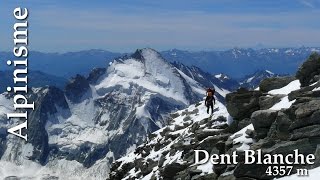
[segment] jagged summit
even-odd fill
[[[121,62],[115,61],[107,68],[108,75],[103,79],[97,83],[96,87],[98,94],[105,93],[104,90],[112,90],[114,86],[121,86],[122,89],[132,90],[132,88],[140,88],[142,94],[144,90],[145,91],[149,91],[180,102],[186,105],[195,101],[191,98],[186,98],[186,95],[191,95],[191,97],[197,96],[189,91],[184,86],[188,86],[181,74],[169,63],[161,57],[159,53],[152,49],[148,48],[137,50],[132,56],[124,58]],[[195,83],[193,88],[200,88],[200,86]]]
[[[251,74],[246,76],[240,80],[240,86],[243,87],[250,89],[254,89],[258,87],[261,81],[267,78],[281,76],[279,75],[274,73],[268,70],[259,70]]]
[[[142,54],[142,49],[138,49],[134,52],[136,53],[134,53],[130,56],[135,59],[144,60],[144,58]]]
[[[134,53],[129,56],[129,58],[131,58],[142,61],[142,62],[146,60],[155,60],[168,61],[164,59],[159,52],[151,48],[143,48],[141,49],[137,49]],[[128,56],[127,56],[123,59],[128,59]]]

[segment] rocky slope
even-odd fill
[[[6,133],[6,129],[16,124],[18,120],[6,121],[5,113],[13,111],[12,95],[7,93],[0,94],[0,155],[1,159],[0,172],[0,177],[15,176],[21,178],[32,178],[89,179],[105,179],[108,175],[111,162],[130,152],[147,139],[147,135],[157,130],[165,125],[170,113],[186,107],[202,99],[205,92],[205,85],[195,79],[196,73],[186,75],[183,69],[179,69],[161,57],[159,53],[151,49],[140,49],[131,55],[115,59],[107,68],[99,68],[92,71],[87,78],[78,74],[66,85],[63,91],[54,87],[32,88],[29,95],[30,101],[35,101],[36,109],[29,115],[28,134],[29,140],[26,144],[19,139]],[[222,88],[218,88],[217,95],[223,97],[228,91]],[[203,79],[203,82],[209,82],[213,86],[213,81]],[[16,168],[22,170],[14,173]]]
[[[211,119],[206,112],[203,104],[195,104],[183,110],[177,112],[171,115],[172,120],[171,120],[169,125],[151,134],[150,138],[147,142],[140,146],[132,153],[127,156],[121,158],[114,163],[111,170],[110,179],[149,179],[170,178],[175,176],[184,178],[188,174],[191,163],[193,149],[197,147],[206,148],[211,142],[216,141],[220,138],[227,138],[231,134],[226,134],[218,138],[207,139],[208,136],[213,136],[222,132],[228,125],[228,121],[231,122],[231,120],[224,105],[219,102],[215,105],[214,114]],[[202,172],[205,173],[212,173],[211,169],[207,168],[208,172]],[[203,141],[202,146],[198,143]],[[177,175],[178,172],[182,173],[181,175]],[[216,119],[216,121],[212,121],[212,119]]]
[[[140,146],[132,153],[119,159],[113,163],[109,179],[217,179],[223,180],[238,179],[272,179],[275,177],[266,175],[267,166],[255,164],[247,165],[243,164],[243,150],[254,150],[261,149],[263,155],[267,153],[273,154],[280,153],[284,155],[291,153],[297,148],[301,154],[313,154],[317,157],[314,165],[294,165],[292,173],[296,173],[296,168],[303,168],[312,169],[320,166],[319,158],[320,130],[320,78],[320,55],[312,54],[309,58],[300,68],[295,77],[275,78],[265,79],[260,85],[260,90],[252,91],[242,89],[226,95],[227,110],[221,104],[217,104],[214,115],[210,118],[205,112],[205,108],[201,103],[192,105],[188,108],[171,115],[172,119],[169,125],[151,134],[149,140]],[[230,165],[194,164],[194,149],[204,149],[213,154],[230,154],[235,151],[239,152],[240,162],[235,165]],[[315,169],[310,172],[309,179],[318,179],[317,174],[310,174],[319,170]],[[298,177],[293,175],[288,179]]]

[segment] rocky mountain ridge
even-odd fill
[[[320,140],[319,130],[320,108],[320,56],[315,53],[310,56],[299,69],[295,77],[275,77],[266,79],[261,82],[259,90],[249,91],[243,88],[235,92],[226,95],[226,108],[222,108],[219,104],[215,107],[215,113],[211,118],[206,113],[202,103],[195,104],[184,110],[179,111],[171,115],[172,119],[169,125],[151,134],[148,141],[136,148],[135,152],[121,158],[113,163],[109,179],[211,179],[227,180],[240,179],[272,179],[279,176],[266,175],[267,166],[257,164],[247,165],[243,163],[243,150],[256,150],[261,149],[262,154],[281,154],[286,155],[296,149],[304,155],[313,154],[317,157],[314,165],[293,165],[292,176],[283,178],[294,179],[297,168],[315,169],[310,171],[309,179],[318,179],[320,152],[319,148]],[[241,161],[234,165],[213,165],[209,162],[205,164],[194,164],[194,149],[203,149],[214,154],[230,154],[235,151],[239,152]]]

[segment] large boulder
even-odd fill
[[[212,148],[216,147],[216,144],[220,141],[225,141],[229,138],[231,134],[223,134],[219,135],[213,136],[208,137],[202,141],[200,145],[196,148],[199,149],[207,149],[211,150]]]
[[[298,108],[296,109],[295,114],[296,118],[300,119],[301,118],[310,117],[313,113],[314,112],[318,110],[320,110],[320,99],[314,99],[316,100],[312,100],[308,102],[299,104]]]
[[[142,161],[137,161],[136,165],[135,166],[135,167],[139,167],[140,170],[142,175],[145,176],[150,173],[153,169],[153,167],[155,167],[158,163],[158,162],[151,160],[153,159],[148,158],[145,163],[142,159]]]
[[[297,78],[290,76],[286,76],[284,77],[275,77],[267,78],[261,81],[259,87],[262,92],[266,92],[270,91],[274,89],[278,89],[283,87],[287,85],[291,82]]]
[[[306,138],[319,137],[320,139],[320,125],[311,125],[313,126],[309,126],[297,129],[294,130],[290,138],[290,140],[296,140]]]
[[[277,111],[271,110],[258,110],[253,113],[251,117],[251,120],[255,129],[259,127],[268,128],[270,127],[276,118],[278,113]]]
[[[272,154],[270,155],[277,154],[281,154],[286,155],[292,153],[293,153],[293,151],[297,149],[300,151],[298,152],[306,155],[307,154],[313,154],[315,151],[319,142],[320,138],[316,138],[312,139],[305,138],[294,141],[281,141],[277,142],[274,146],[268,148],[262,149],[262,153],[265,154]]]
[[[213,131],[204,129],[198,129],[200,130],[196,130],[195,132],[197,139],[201,141],[202,140],[208,137],[209,136],[215,136],[220,134],[224,131],[222,130],[217,130]]]
[[[164,167],[163,171],[161,172],[161,176],[162,176],[166,179],[170,179],[177,175],[177,173],[187,168],[188,166],[185,164],[175,163],[171,163],[173,164],[170,164]]]
[[[234,170],[233,174],[236,178],[234,179],[272,179],[275,177],[267,176],[266,173],[265,173],[268,166],[255,163],[253,164],[244,164],[244,161],[245,157],[243,151],[242,153],[238,153],[238,163],[235,169]]]
[[[259,99],[259,101],[260,109],[265,110],[270,108],[277,103],[281,101],[281,99],[286,95],[269,95],[267,96],[261,96]]]
[[[292,124],[290,124],[289,130],[292,130],[308,126],[313,125],[320,124],[320,110],[316,110],[318,111],[313,112],[311,116],[309,117],[299,119],[295,119]]]
[[[289,128],[292,123],[292,121],[289,117],[288,115],[281,111],[279,111],[275,121],[271,126],[268,133],[268,137],[275,139],[286,140],[290,137],[290,133]]]
[[[122,168],[116,168],[118,167],[122,164],[121,163],[115,162],[113,167],[111,169],[112,172],[110,173],[108,178],[106,179],[109,180],[116,180],[125,178],[127,173],[133,168],[135,167],[133,162],[124,163],[121,167]]]
[[[317,140],[312,140],[305,138],[306,139],[302,139],[295,141],[280,141],[275,144],[271,147],[261,149],[263,155],[266,154],[274,155],[275,154],[281,154],[285,156],[294,152],[294,150],[299,149],[299,153],[306,155],[315,153],[316,148],[316,144],[319,143],[319,139]],[[247,179],[253,178],[256,179],[273,179],[276,177],[274,176],[269,176],[265,173],[267,168],[268,168],[268,165],[263,165],[255,163],[253,164],[244,164],[244,156],[243,154],[239,154],[239,162],[237,165],[236,169],[234,171],[234,176],[238,179],[246,178]],[[293,165],[293,171],[292,169],[293,174],[295,172],[297,168],[306,168],[306,165]]]
[[[267,136],[267,134],[272,124],[276,119],[278,112],[273,110],[259,110],[257,111],[256,111],[252,114],[251,119],[253,125],[258,139],[261,139]]]
[[[319,80],[320,74],[320,55],[316,53],[314,53],[310,55],[310,56],[301,66],[296,74],[296,78],[300,80],[301,86],[307,86]]]
[[[316,84],[318,85],[310,86],[303,87],[300,89],[296,90],[289,93],[288,96],[289,101],[291,101],[298,98],[305,97],[309,97],[311,98],[316,97],[320,97],[320,91],[311,91],[314,89],[320,86],[320,84]]]
[[[259,91],[249,91],[245,89],[241,88],[236,92],[230,93],[226,95],[226,106],[229,113],[234,119],[241,120],[245,118],[250,118],[251,114],[255,111],[260,109],[259,102],[259,97],[263,94]]]

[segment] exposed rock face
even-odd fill
[[[300,103],[296,105],[295,115],[296,119],[301,119],[309,117],[317,110],[319,110],[320,104],[320,100],[312,100],[304,103]]]
[[[31,111],[29,118],[28,125],[28,140],[34,147],[33,151],[33,155],[29,158],[32,160],[38,161],[39,163],[44,165],[46,163],[48,156],[50,150],[48,142],[48,135],[45,127],[50,115],[52,115],[58,112],[57,106],[63,109],[68,109],[68,105],[64,97],[64,93],[60,89],[54,87],[50,87],[46,88],[42,88],[35,93],[31,94],[31,99],[40,106],[36,106],[35,111]],[[59,123],[59,121],[54,118],[50,118],[51,123]],[[66,111],[66,116],[70,116],[70,112]]]
[[[313,83],[318,81],[320,78],[320,55],[316,53],[314,53],[306,60],[308,61],[304,62],[302,66],[301,66],[296,74],[296,77],[300,80],[302,87],[307,86]]]
[[[226,103],[228,110],[229,114],[234,118],[238,120],[241,120],[245,118],[249,118],[251,115],[251,113],[255,111],[260,109],[259,102],[259,97],[263,94],[259,91],[249,91],[245,89],[239,89],[237,92],[233,93],[227,94],[226,99]]]
[[[0,129],[0,152],[1,158],[5,159],[6,161],[10,161],[22,163],[23,162],[22,158],[34,161],[42,165],[46,164],[51,150],[48,138],[48,133],[46,130],[46,124],[54,124],[59,123],[58,117],[54,118],[53,115],[62,109],[65,110],[64,116],[66,117],[70,116],[70,111],[67,111],[69,107],[64,95],[63,91],[57,88],[53,87],[46,87],[42,88],[34,88],[30,89],[27,96],[30,102],[34,101],[35,105],[35,111],[29,111],[28,118],[28,127],[27,131],[28,137],[28,143],[25,143],[18,138],[10,136],[6,131],[2,132],[2,126]],[[19,119],[13,119],[14,123],[17,120],[20,125]],[[4,104],[5,107],[9,104]],[[22,159],[20,157],[21,155]]]
[[[255,138],[260,139],[266,137],[269,130],[272,124],[276,119],[278,113],[277,111],[269,110],[259,110],[257,111],[256,111],[252,114],[251,119],[253,125],[256,133],[257,133],[257,137]]]
[[[170,164],[164,168],[161,175],[166,179],[172,179],[172,177],[176,176],[178,172],[179,172],[185,169],[188,166],[185,164],[173,163],[171,164]]]
[[[314,89],[318,87],[320,87],[320,83],[318,83],[316,84],[304,87],[302,87],[302,88],[295,91],[293,91],[290,93],[289,93],[288,97],[290,101],[291,101],[298,98],[309,98],[320,97],[320,95],[319,91],[311,91]]]
[[[223,78],[222,80],[218,78],[217,78],[211,74],[208,73],[203,71],[199,68],[195,66],[189,67],[181,63],[175,62],[171,64],[174,66],[185,74],[187,75],[196,81],[200,83],[206,87],[206,88],[211,87],[221,88],[222,91],[227,90],[235,90],[239,87],[239,83],[237,81],[230,79],[227,77]],[[218,93],[215,93],[216,96],[219,101],[224,102],[225,98]],[[216,89],[217,91],[219,90],[217,89]]]
[[[142,49],[138,49],[135,51],[136,52],[132,54],[131,57],[138,60],[142,62],[144,61],[144,56],[142,54]]]
[[[102,75],[106,73],[106,68],[96,68],[92,70],[87,79],[88,80],[90,84],[95,84]]]
[[[82,97],[83,97],[86,92],[88,92],[89,88],[90,88],[88,80],[84,77],[80,75],[76,75],[76,77],[75,77],[66,85],[65,90],[66,95],[70,101],[71,100],[73,103],[77,103],[80,102]]]
[[[286,96],[284,95],[269,95],[267,96],[261,96],[259,99],[259,103],[260,109],[264,110],[267,109],[271,108],[272,106],[281,101],[282,98]]]
[[[274,89],[278,89],[283,87],[285,86],[294,80],[295,80],[295,77],[289,76],[285,76],[287,77],[275,77],[267,78],[263,80],[261,82],[259,87],[262,92],[268,92]]]
[[[318,69],[314,69],[310,66],[316,66],[315,62],[310,62],[310,58],[300,69],[297,76],[300,80],[302,85],[305,86],[298,90],[290,92],[288,96],[289,101],[296,101],[289,108],[275,111],[273,110],[259,110],[252,113],[251,120],[254,127],[256,136],[255,139],[259,141],[251,145],[251,149],[261,149],[263,154],[267,153],[272,154],[280,153],[286,155],[296,149],[299,149],[299,152],[305,154],[315,154],[317,147],[320,142],[319,125],[320,127],[319,114],[320,108],[318,91],[314,91],[315,88],[319,87],[319,82],[316,84]],[[265,176],[265,171],[267,166],[252,164],[254,165],[245,165],[241,163],[234,169],[234,177],[239,178],[270,179],[274,178]],[[262,101],[272,101],[272,97],[267,97],[261,96],[260,99],[262,109],[271,106],[269,105],[263,105]],[[318,162],[316,166],[305,165],[307,166],[299,165],[295,165],[293,171],[298,168],[315,167],[320,165]],[[266,92],[274,88],[265,89]],[[265,83],[270,80],[266,80],[261,84]],[[310,74],[313,74],[311,78]]]
[[[314,154],[315,152],[316,147],[314,146],[313,142],[308,139],[300,139],[296,141],[282,141],[271,146],[269,145],[262,145],[265,147],[260,147],[258,148],[262,150],[262,154],[281,154],[285,156],[297,149],[299,149],[299,153],[306,154],[304,155],[310,154]],[[250,164],[244,164],[244,160],[237,165],[237,166],[234,171],[234,176],[238,179],[244,178],[255,179],[274,179],[274,176],[269,176],[266,174],[266,170],[268,167],[268,165]],[[297,168],[303,168],[307,167],[304,165],[295,165],[292,171],[296,171]],[[264,142],[268,143],[269,139]]]
[[[281,111],[278,112],[275,122],[271,125],[271,126],[268,133],[268,137],[275,139],[286,140],[290,137],[290,133],[289,130],[291,123],[292,125],[292,120],[290,119],[288,115]]]

